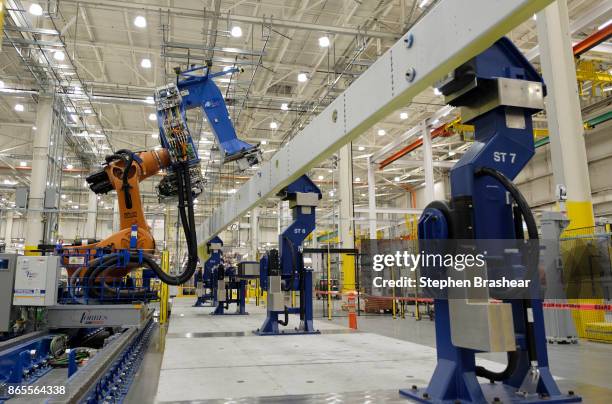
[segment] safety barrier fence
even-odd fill
[[[341,292],[335,291],[331,292],[321,291],[322,296],[329,294],[335,298],[329,306],[326,298],[315,303],[315,315],[319,318],[339,318],[348,316],[347,303],[349,297],[355,297],[356,302],[356,311],[358,316],[388,316],[394,319],[399,318],[414,318],[418,320],[425,318],[432,320],[436,317],[433,308],[433,299],[425,297],[403,296],[374,296],[369,294],[353,292]],[[542,307],[547,311],[563,310],[571,312],[575,322],[578,314],[588,316],[590,312],[610,321],[612,317],[612,301],[608,300],[601,302],[580,301],[562,302],[551,300],[545,300]],[[591,340],[603,342],[608,342],[606,338],[609,334],[605,330],[595,329],[593,324],[590,334],[583,337]]]
[[[598,299],[568,299],[565,305],[577,305],[578,308],[562,307],[558,309],[572,310],[572,315],[579,337],[605,342],[612,343],[612,312],[606,302],[612,299],[612,233],[609,225],[600,225],[596,226],[564,230],[559,245],[563,267],[563,274],[567,277],[578,277],[584,281],[573,287],[580,289],[571,291],[572,295],[591,294],[602,297]]]

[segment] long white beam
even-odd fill
[[[230,224],[265,199],[272,196],[317,164],[329,157],[343,145],[355,139],[390,113],[407,104],[418,94],[449,72],[483,51],[512,29],[552,2],[552,0],[472,0],[468,1],[443,0],[436,6],[325,109],[268,161],[263,163],[255,175],[238,190],[234,197],[224,202],[202,225],[198,238],[203,243],[222,231]],[[410,47],[404,40],[412,38]]]

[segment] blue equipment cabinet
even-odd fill
[[[279,236],[279,251],[271,250],[261,259],[260,274],[261,285],[262,289],[267,290],[267,316],[261,328],[254,332],[259,335],[319,333],[313,326],[312,279],[312,269],[304,268],[302,252],[302,243],[315,228],[315,208],[322,196],[321,191],[307,176],[304,175],[278,193],[282,200],[288,200],[292,215],[293,222]],[[300,296],[299,307],[286,307],[284,294],[289,291],[298,291]],[[300,325],[294,330],[280,330],[279,325],[288,326],[289,314],[298,314],[300,318]],[[278,319],[282,314],[283,320]]]
[[[475,141],[451,171],[451,202],[436,201],[427,206],[419,220],[419,239],[467,239],[484,240],[503,239],[510,240],[523,238],[522,219],[526,222],[530,240],[538,237],[535,221],[527,203],[512,182],[534,154],[532,115],[543,108],[544,87],[542,78],[509,39],[503,38],[486,51],[458,68],[437,85],[451,105],[462,107],[463,122],[475,125]],[[426,389],[412,388],[399,391],[402,395],[422,403],[533,403],[540,402],[555,403],[580,402],[580,398],[571,392],[566,395],[560,392],[548,366],[547,348],[541,300],[535,295],[527,298],[506,300],[495,309],[501,312],[502,308],[511,320],[509,330],[514,339],[508,342],[508,366],[503,372],[493,372],[475,364],[475,353],[488,350],[478,348],[476,343],[466,342],[457,336],[476,323],[476,309],[464,300],[435,299],[436,346],[438,359],[436,368],[429,385]],[[474,314],[459,319],[456,313],[470,313],[470,308]],[[483,377],[488,382],[481,384],[476,377]],[[452,305],[462,305],[463,312]]]

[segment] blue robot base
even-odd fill
[[[214,311],[209,314],[212,315],[249,315],[249,313],[247,312],[242,312],[238,311],[234,312],[227,312],[224,310],[226,309],[221,306],[217,306]]]
[[[212,294],[207,294],[197,299],[193,306],[191,307],[213,307],[214,305],[213,298]]]
[[[518,394],[516,388],[499,383],[484,383],[480,384],[480,388],[486,400],[484,403],[524,404],[547,403],[553,404],[581,402],[583,400],[578,396],[569,394],[546,397],[540,397],[536,395],[526,397]],[[452,399],[448,400],[435,400],[428,396],[426,388],[416,388],[412,388],[399,390],[400,395],[420,403],[437,404],[473,404],[473,401]]]
[[[319,330],[314,329],[312,320],[305,321],[301,321],[300,326],[292,329],[280,329],[278,320],[279,316],[284,316],[284,311],[269,311],[265,320],[261,328],[253,331],[254,334],[262,336],[271,335],[290,335],[313,334],[321,334]],[[299,314],[299,308],[288,308],[288,314]]]

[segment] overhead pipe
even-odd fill
[[[423,145],[423,139],[419,138],[410,144],[401,149],[390,156],[384,160],[379,164],[379,168],[382,169],[396,161],[409,153]],[[431,132],[431,138],[432,140],[438,137],[450,137],[455,133],[448,131],[448,124],[444,124]]]
[[[583,54],[597,46],[612,37],[612,24],[611,24],[597,31],[580,42],[573,46],[573,51],[574,55],[577,59]]]

